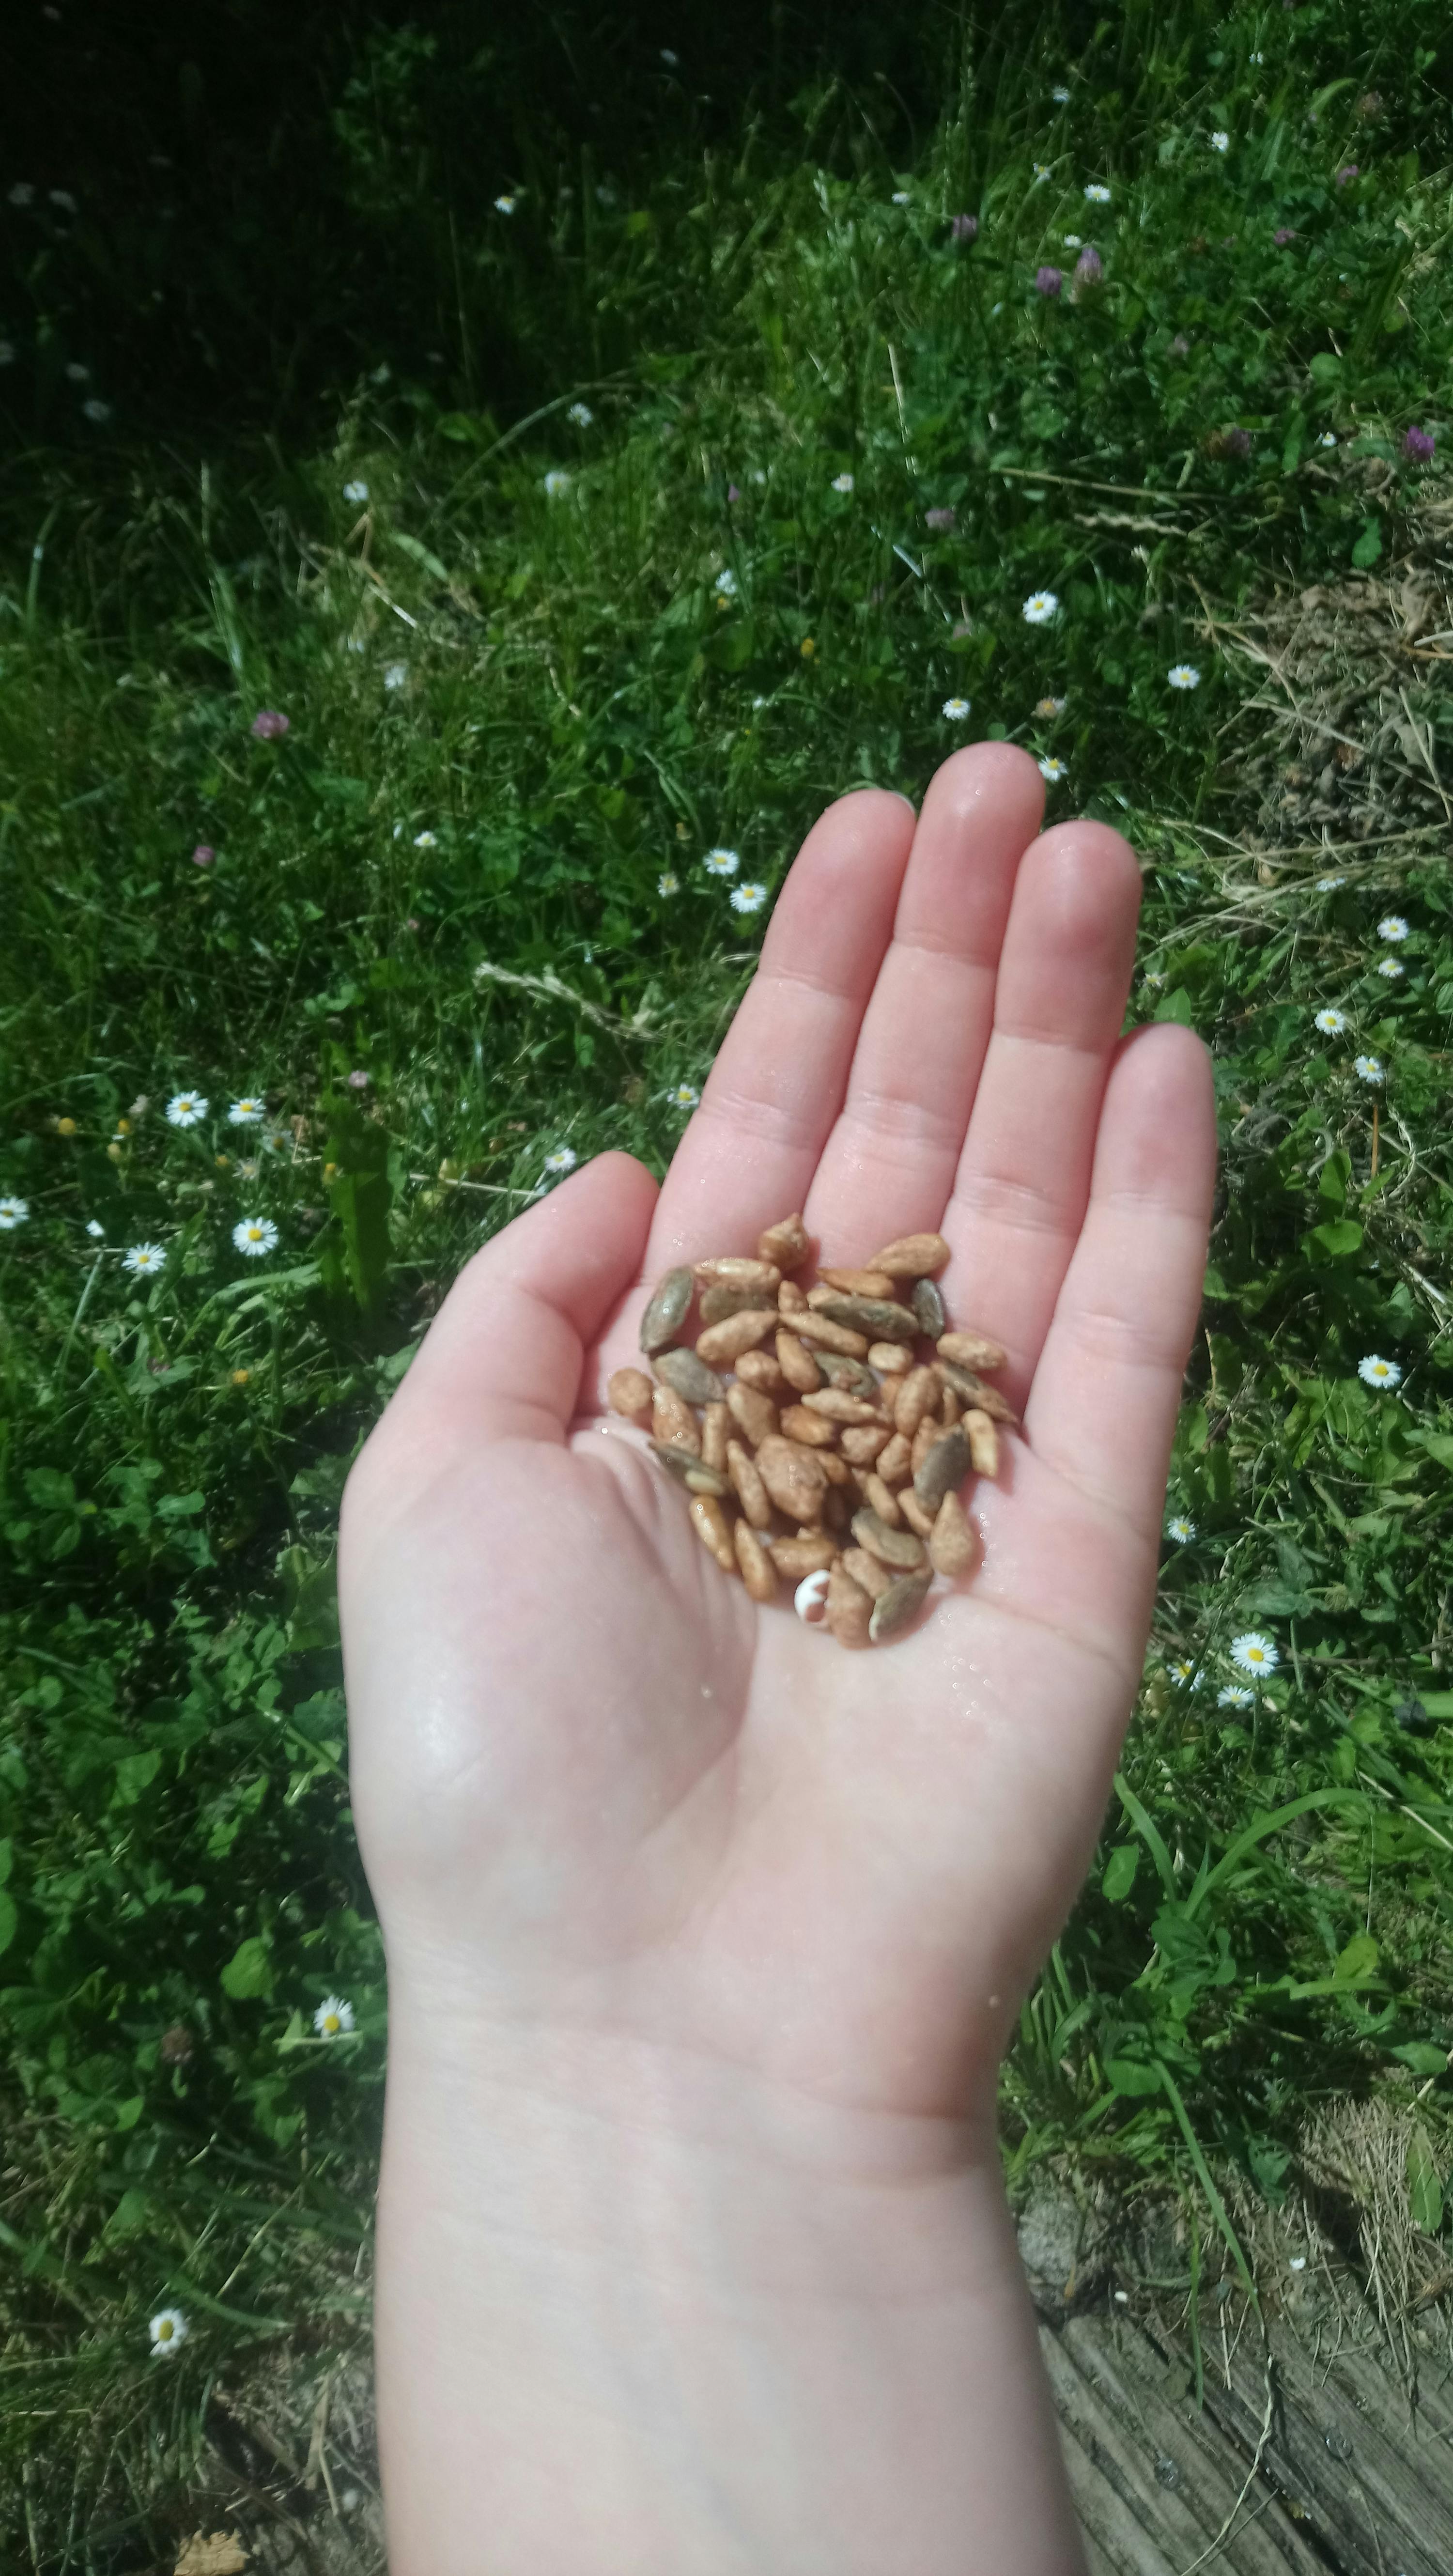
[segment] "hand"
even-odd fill
[[[943,764],[916,819],[905,800],[873,790],[842,798],[812,830],[778,900],[759,967],[661,1189],[626,1155],[600,1156],[496,1237],[462,1273],[348,1484],[340,1570],[357,1824],[389,1954],[392,2023],[389,2124],[416,2189],[430,2151],[398,2099],[401,2066],[426,2094],[441,2060],[473,2103],[471,2060],[494,2101],[553,2103],[554,2138],[581,2119],[739,2159],[762,2195],[788,2178],[835,2207],[990,2169],[995,2069],[1025,1992],[1066,1914],[1093,1849],[1145,1651],[1175,1410],[1201,1292],[1214,1161],[1212,1085],[1200,1042],[1173,1025],[1121,1037],[1141,885],[1133,852],[1099,823],[1039,829],[1043,788],[1025,753],[983,744]],[[644,1297],[673,1263],[753,1247],[760,1227],[798,1208],[828,1264],[860,1264],[893,1235],[936,1227],[953,1247],[941,1284],[951,1318],[1008,1346],[999,1383],[1024,1421],[1004,1442],[1000,1479],[969,1489],[984,1563],[902,1638],[857,1655],[721,1575],[637,1433],[601,1415],[605,1376],[632,1359]]]

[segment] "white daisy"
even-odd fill
[[[704,856],[703,865],[707,872],[713,875],[725,877],[735,875],[740,864],[738,852],[724,847],[715,847]]]
[[[1159,990],[1165,983],[1166,979],[1165,972],[1158,970],[1147,970],[1142,979],[1144,987],[1151,990]]]
[[[1380,961],[1377,970],[1382,977],[1393,980],[1404,976],[1405,970],[1401,962],[1395,959],[1388,958]]]
[[[73,194],[63,189],[53,188],[48,192],[50,202],[66,212],[74,214],[77,210],[77,201]]]
[[[581,400],[569,406],[567,417],[578,426],[585,427],[592,425],[594,418],[593,410]]]
[[[9,202],[19,208],[27,207],[34,201],[35,191],[32,183],[17,181],[8,192]]]
[[[1359,1078],[1370,1085],[1380,1084],[1384,1079],[1384,1070],[1379,1058],[1369,1055],[1359,1055],[1354,1061],[1354,1070]]]
[[[909,191],[895,191],[892,196],[892,203],[896,205],[907,205],[910,201]]]
[[[716,576],[715,589],[717,597],[721,599],[732,599],[738,595],[738,583],[735,575],[729,568],[723,570]]]
[[[146,1276],[158,1273],[165,1267],[166,1253],[164,1247],[156,1243],[144,1242],[128,1249],[122,1266],[133,1275]]]
[[[1253,1692],[1241,1686],[1232,1686],[1224,1687],[1217,1695],[1217,1705],[1222,1707],[1239,1708],[1247,1708],[1255,1705],[1255,1696]]]
[[[1167,1524],[1167,1536],[1181,1544],[1189,1543],[1196,1535],[1194,1524],[1184,1516],[1175,1516]]]
[[[1046,590],[1033,593],[1024,603],[1022,613],[1024,620],[1032,625],[1042,625],[1051,622],[1057,612],[1059,602],[1055,593]]]
[[[1385,1359],[1375,1354],[1369,1354],[1358,1363],[1358,1375],[1367,1385],[1394,1387],[1399,1383],[1403,1372],[1399,1364]]]
[[[1042,778],[1051,783],[1055,783],[1067,776],[1067,764],[1059,759],[1051,756],[1039,759],[1038,765]]]
[[[1076,233],[1067,233],[1063,234],[1063,242],[1066,247],[1077,250],[1083,246],[1083,238]]]
[[[1196,1668],[1192,1662],[1184,1660],[1167,1662],[1166,1669],[1169,1678],[1179,1687],[1185,1687],[1191,1684],[1196,1677]]]
[[[1330,1005],[1315,1013],[1314,1025],[1321,1032],[1328,1035],[1340,1034],[1347,1027],[1347,1019],[1344,1013]]]
[[[1321,877],[1316,882],[1316,891],[1329,892],[1340,888],[1346,884],[1346,876],[1339,874],[1334,874]]]
[[[1068,87],[1062,85],[1054,87],[1051,94],[1053,102],[1057,104],[1066,104],[1071,96]]]
[[[1178,690],[1185,691],[1193,690],[1199,685],[1200,674],[1197,668],[1186,663],[1179,663],[1170,667],[1167,675],[1170,686]]]
[[[762,907],[767,899],[767,888],[761,883],[745,883],[733,890],[731,897],[732,908],[740,914],[754,913]]]
[[[183,2312],[173,2307],[158,2312],[149,2320],[149,2332],[154,2358],[163,2359],[172,2357],[189,2332],[188,2324]]]
[[[667,871],[658,876],[658,894],[664,898],[674,896],[679,890],[679,879],[673,872]]]
[[[313,2031],[326,2040],[331,2040],[354,2029],[355,2019],[353,2006],[347,1999],[329,1995],[318,2007],[313,2018]]]
[[[102,424],[111,418],[113,406],[97,397],[92,397],[81,406],[84,417],[96,424]]]
[[[104,1227],[94,1218],[86,1222],[85,1231],[89,1237],[99,1240],[104,1240]]]
[[[386,666],[383,673],[383,684],[388,691],[395,691],[405,686],[409,675],[408,665],[404,662],[395,662]]]
[[[1218,153],[1223,154],[1229,149],[1230,134],[1224,130],[1217,130],[1212,132],[1210,139],[1211,148]]]
[[[548,498],[554,498],[563,494],[569,489],[572,478],[568,472],[562,469],[552,469],[543,477],[543,488]]]
[[[1111,202],[1111,190],[1101,183],[1088,183],[1083,190],[1085,199],[1090,203],[1105,204]]]
[[[229,1123],[235,1126],[260,1124],[265,1116],[265,1103],[259,1098],[243,1095],[232,1103],[228,1112]]]
[[[1383,939],[1392,942],[1400,942],[1409,935],[1409,924],[1402,916],[1389,915],[1382,918],[1377,925],[1378,934]]]
[[[953,696],[943,702],[942,713],[945,718],[955,722],[964,720],[971,711],[971,702],[964,697]]]
[[[28,1201],[16,1196],[0,1197],[0,1230],[12,1230],[29,1219]]]
[[[500,194],[493,201],[496,210],[507,216],[512,215],[516,209],[517,199],[513,194]]]
[[[545,1168],[548,1173],[565,1173],[575,1167],[578,1158],[575,1151],[567,1145],[555,1149],[545,1157]]]
[[[1047,179],[1051,174],[1050,165],[1038,162],[1034,163],[1034,176],[1036,180]]]
[[[432,848],[437,846],[437,836],[431,831],[426,829],[414,836],[413,845],[418,848]]]
[[[354,503],[363,503],[369,499],[369,487],[365,480],[355,479],[345,484],[343,488],[343,497],[348,501]]]
[[[850,493],[854,488],[854,476],[849,472],[843,471],[833,478],[831,488],[840,493]]]
[[[1257,1677],[1275,1670],[1279,1662],[1279,1652],[1274,1642],[1258,1632],[1244,1632],[1233,1640],[1230,1649],[1231,1660],[1242,1670]]]
[[[1318,443],[1323,449],[1335,448],[1338,443],[1336,434],[1328,430],[1320,435]]]
[[[682,1082],[666,1095],[673,1106],[689,1109],[699,1105],[701,1093],[688,1083]]]
[[[275,1249],[278,1239],[278,1229],[272,1219],[253,1217],[241,1220],[232,1231],[232,1241],[235,1248],[247,1257],[261,1258]]]
[[[169,1123],[178,1128],[189,1128],[200,1122],[208,1108],[207,1098],[191,1092],[182,1092],[172,1097],[167,1104],[165,1115]]]

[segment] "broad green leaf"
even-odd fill
[[[1411,2136],[1406,2157],[1406,2177],[1409,2211],[1415,2225],[1426,2235],[1435,2236],[1441,2228],[1444,2208],[1443,2188],[1431,2145],[1425,2130],[1419,2126]]]
[[[1120,1902],[1130,1893],[1136,1876],[1141,1850],[1139,1843],[1132,1842],[1117,1846],[1110,1856],[1102,1880],[1102,1892],[1110,1902]]]
[[[269,1943],[261,1936],[249,1936],[242,1941],[232,1958],[222,1969],[220,1979],[224,1991],[235,2000],[249,1999],[270,1994],[272,1983],[272,1967]]]

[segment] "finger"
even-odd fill
[[[863,1018],[842,1111],[829,1137],[810,1194],[807,1217],[828,1258],[858,1263],[893,1236],[938,1225],[952,1185],[993,1020],[995,981],[1017,869],[1041,822],[1044,789],[1034,761],[1014,745],[985,743],[955,754],[939,768],[925,796],[897,908],[892,939]]]
[[[1038,1456],[1102,1507],[1117,1514],[1149,1541],[1159,1534],[1169,1456],[1185,1368],[1201,1302],[1215,1172],[1216,1132],[1210,1057],[1193,1033],[1167,1024],[1137,1032],[1122,1043],[1105,1091],[1086,1220],[1059,1296],[1027,1405],[1024,1430]]]
[[[1029,1383],[1087,1204],[1096,1129],[1111,1056],[1121,1029],[1132,967],[1141,881],[1135,856],[1121,836],[1094,822],[1057,826],[1027,851],[1019,869],[999,967],[992,1032],[943,1229],[954,1251],[944,1289],[952,1314],[1003,1342],[1010,1353],[1004,1391],[1018,1403]]]
[[[729,1031],[661,1191],[646,1258],[652,1278],[676,1261],[750,1247],[764,1225],[803,1207],[823,1144],[841,1104],[861,1018],[888,940],[916,820],[909,800],[879,789],[848,794],[828,809],[809,833],[778,898],[759,967]]]
[[[614,1305],[637,1275],[657,1193],[653,1177],[629,1155],[613,1152],[595,1158],[507,1227],[468,1262],[451,1289],[386,1417],[395,1440],[479,1444],[508,1436],[561,1441],[575,1409],[585,1355]]]

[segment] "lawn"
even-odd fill
[[[1427,2278],[1445,2270],[1453,2119],[1453,1504],[1450,798],[1453,148],[1441,12],[1368,5],[1170,10],[1010,27],[918,12],[936,115],[866,68],[763,69],[708,103],[686,39],[603,64],[625,102],[585,146],[519,99],[466,173],[435,142],[464,112],[419,27],[360,27],[324,70],[343,278],[384,234],[412,301],[394,339],[345,296],[317,383],[266,393],[262,327],[236,400],[204,359],[172,426],[125,334],[143,233],[104,270],[82,182],[6,173],[9,483],[0,567],[0,1508],[5,1550],[0,1766],[0,2557],[39,2576],[166,2568],[204,2515],[252,2534],[341,2523],[375,2566],[362,2381],[386,2008],[378,1937],[351,1833],[332,1559],[342,1480],[460,1262],[574,1161],[619,1146],[664,1170],[739,999],[796,843],[827,798],[867,780],[917,795],[955,744],[1007,737],[1041,759],[1051,821],[1085,810],[1123,828],[1145,865],[1133,1018],[1192,1024],[1215,1051],[1223,1162],[1201,1335],[1185,1389],[1146,1680],[1092,1879],[1024,2017],[1002,2083],[1010,2180],[1176,2194],[1205,2268],[1245,2260],[1236,2210],[1285,2198],[1349,2102],[1382,2105]],[[188,2332],[159,2362],[149,2321],[167,2309]]]

